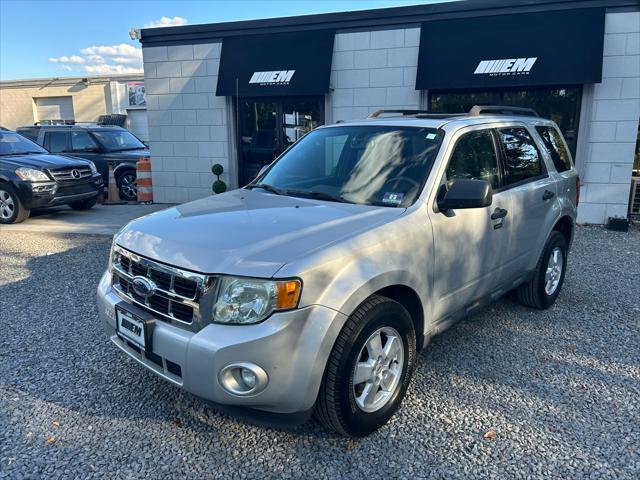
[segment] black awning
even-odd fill
[[[225,38],[222,45],[221,60],[216,95],[221,96],[256,96],[325,94],[329,89],[331,63],[335,30],[316,30],[266,35],[250,35]]]
[[[604,26],[604,8],[587,9],[504,15],[432,21],[422,23],[416,89],[449,89],[599,83],[602,79],[602,69]]]

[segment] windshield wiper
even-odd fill
[[[145,150],[148,148],[143,146],[141,147],[131,147],[119,149],[110,150],[115,152],[122,151],[141,150]]]
[[[286,190],[286,195],[297,196],[304,196],[317,199],[337,202],[344,203],[355,203],[348,200],[343,197],[330,194],[323,192],[316,191],[294,190]]]
[[[244,187],[248,189],[259,188],[278,195],[285,195],[286,193],[282,190],[269,184],[262,183],[259,183],[255,184],[250,184]]]
[[[27,151],[23,152],[14,152],[4,153],[0,154],[1,155],[21,155],[36,154],[40,154],[49,153],[47,152],[42,152],[30,151]]]

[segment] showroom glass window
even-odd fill
[[[573,156],[575,157],[579,121],[582,86],[564,86],[557,87],[497,89],[491,90],[429,91],[429,110],[438,113],[456,113],[467,112],[475,105],[504,105],[531,108],[535,110],[541,117],[553,120],[559,127]]]
[[[526,181],[535,178],[540,177],[543,173],[540,154],[537,149],[529,133],[525,128],[518,127],[498,129],[498,134],[504,153],[505,181],[505,185],[510,185]]]

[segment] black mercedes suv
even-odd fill
[[[141,157],[149,157],[149,150],[141,141],[126,129],[114,126],[91,124],[76,124],[72,125],[33,125],[20,127],[15,131],[32,140],[53,153],[68,154],[87,159],[93,162],[102,176],[106,186],[108,183],[108,164],[112,165],[116,181],[121,199],[128,201],[137,201],[136,162]]]
[[[29,217],[31,209],[67,204],[72,208],[78,210],[88,209],[94,206],[98,197],[103,191],[104,183],[93,162],[83,159],[51,154],[46,150],[33,142],[12,131],[0,130],[0,224],[19,223]]]

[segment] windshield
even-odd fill
[[[109,130],[95,131],[91,131],[101,144],[104,149],[108,151],[137,150],[135,149],[146,149],[145,145],[129,132],[125,130]]]
[[[280,158],[264,175],[253,182],[255,188],[261,184],[274,193],[296,196],[307,196],[323,199],[361,204],[395,207],[412,205],[419,193],[439,148],[440,131],[430,128],[383,126],[339,126],[315,130],[304,137]]]
[[[48,154],[48,151],[17,133],[5,131],[0,131],[0,155],[26,154],[29,153]]]

